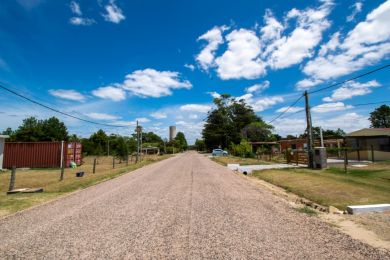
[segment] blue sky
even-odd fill
[[[264,120],[269,121],[306,90],[314,90],[389,63],[390,45],[390,1],[367,0],[363,1],[235,1],[163,1],[85,0],[73,1],[17,0],[0,2],[0,81],[8,87],[48,105],[86,119],[104,123],[126,126],[122,128],[101,127],[108,133],[128,134],[133,132],[135,120],[139,120],[147,131],[153,131],[165,138],[168,134],[168,125],[176,125],[179,131],[183,131],[191,143],[201,135],[203,121],[212,105],[212,98],[226,92],[238,98],[244,98]],[[327,129],[341,128],[349,132],[369,125],[368,114],[377,106],[353,106],[356,104],[389,100],[390,87],[389,70],[385,70],[327,91],[314,94],[310,97],[314,124]],[[66,123],[71,133],[88,136],[100,127],[61,116],[0,90],[0,130],[10,127],[16,128],[27,115],[43,118],[55,115]],[[286,115],[273,122],[275,132],[284,135],[301,133],[305,127],[304,113],[300,112],[304,104],[301,99]]]

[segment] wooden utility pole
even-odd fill
[[[307,138],[308,158],[308,167],[310,168],[314,168],[313,148],[313,135],[312,126],[311,115],[310,110],[309,99],[307,91],[304,92],[305,100],[306,119],[307,123]]]
[[[139,130],[138,119],[136,123],[136,127],[137,143],[137,148],[136,159],[136,163],[138,163],[139,159]]]

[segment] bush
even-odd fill
[[[254,156],[252,152],[252,148],[249,142],[244,139],[242,139],[240,143],[241,144],[236,144],[232,143],[231,146],[231,153],[236,156],[247,158],[253,158]]]

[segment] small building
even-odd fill
[[[352,148],[353,151],[348,154],[349,159],[364,160],[369,160],[373,161],[380,160],[390,160],[390,128],[366,128],[347,134],[345,138],[345,142],[347,147]]]
[[[10,137],[7,135],[0,135],[0,170],[4,169],[3,168],[3,156],[5,143],[5,139]]]
[[[281,152],[283,153],[287,150],[295,150],[302,151],[307,150],[307,139],[305,138],[298,138],[296,139],[287,139],[281,140],[279,141],[280,147]],[[344,141],[343,139],[325,139],[324,142],[324,147],[329,148],[340,148],[342,145]],[[320,139],[316,139],[315,141],[314,139],[314,147],[320,147],[321,145],[321,141]]]

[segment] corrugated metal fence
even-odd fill
[[[20,168],[24,167],[33,168],[51,168],[60,167],[61,159],[61,142],[6,142],[4,149],[4,157],[3,168],[10,168],[14,166]],[[64,142],[64,161],[69,167],[70,160],[68,160],[68,157],[72,156],[73,159],[74,153],[69,149],[68,151],[68,145],[76,143],[68,143]],[[77,143],[80,148],[80,160],[76,162],[79,164],[81,163],[81,145]]]

